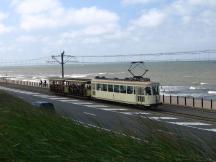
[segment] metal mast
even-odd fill
[[[61,64],[62,78],[64,78],[64,64],[68,63],[69,62],[76,62],[74,61],[69,61],[73,58],[76,58],[73,56],[69,55],[65,55],[65,54],[64,50],[60,55],[53,55],[51,56],[54,61],[48,61],[48,63],[56,63]]]

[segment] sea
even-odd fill
[[[199,98],[203,98],[209,100],[211,99],[216,100],[216,61],[174,61],[166,62],[145,62],[144,66],[141,65],[132,70],[135,75],[140,75],[144,72],[144,68],[149,70],[145,76],[149,78],[153,81],[161,83],[160,92],[165,95],[182,96],[189,96]],[[65,77],[72,78],[93,78],[96,76],[104,76],[110,78],[119,78],[132,77],[128,70],[131,64],[130,62],[119,63],[97,63],[79,64],[81,63],[65,65]],[[8,79],[17,80],[22,80],[27,81],[38,82],[41,80],[47,80],[51,77],[61,77],[61,65],[36,65],[34,66],[22,66],[0,67],[0,77],[8,77]]]

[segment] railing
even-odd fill
[[[45,83],[41,84],[38,82],[25,81],[21,80],[9,80],[4,78],[0,78],[0,83],[9,84],[21,85],[25,86],[36,87],[45,88],[49,88],[49,84],[48,83],[44,84]]]
[[[216,101],[212,100],[205,100],[202,98],[185,97],[173,96],[168,96],[162,95],[161,98],[161,102],[165,104],[178,105],[188,107],[199,108],[203,109],[216,110]]]

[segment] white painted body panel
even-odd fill
[[[111,92],[107,91],[97,90],[96,85],[96,84],[113,84],[120,85],[129,86],[133,85],[135,87],[133,88],[142,87],[144,88],[149,86],[150,87],[153,85],[158,85],[159,87],[159,83],[147,82],[128,82],[105,80],[94,80],[93,79],[92,84],[95,84],[95,86],[91,86],[93,87],[92,92],[92,97],[98,99],[110,101],[124,103],[138,105],[150,106],[155,104],[159,104],[160,100],[160,95],[137,95],[139,94],[134,93],[132,94]],[[140,101],[138,100],[138,96],[139,96],[143,99]]]

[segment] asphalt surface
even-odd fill
[[[145,136],[149,136],[152,131],[148,131],[154,129],[154,133],[161,132],[165,132],[166,134],[178,136],[194,141],[196,140],[200,142],[198,144],[211,150],[216,151],[216,112],[202,111],[195,110],[193,109],[189,111],[187,108],[183,108],[179,109],[179,107],[168,105],[152,109],[144,109],[138,108],[134,106],[126,106],[107,103],[95,101],[91,101],[59,96],[48,94],[44,94],[37,92],[31,92],[12,88],[8,88],[0,86],[0,90],[3,90],[13,95],[17,96],[30,103],[37,101],[47,101],[53,103],[55,107],[57,113],[64,117],[74,120],[83,124],[89,126],[100,128],[108,131],[112,131],[131,136],[140,139],[145,139]],[[187,115],[181,113],[187,110],[189,115]]]

